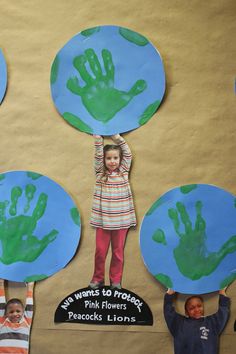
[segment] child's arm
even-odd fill
[[[175,294],[175,291],[173,289],[169,288],[167,290],[167,294],[171,295]]]
[[[30,326],[32,324],[33,312],[33,297],[34,287],[35,283],[34,282],[30,282],[26,284],[27,288],[26,303],[25,309],[25,313],[24,314],[27,321]]]
[[[6,301],[5,292],[5,287],[4,280],[2,279],[0,279],[0,322],[1,324],[4,320],[5,310]]]
[[[99,135],[94,135],[94,143],[95,149],[94,164],[95,172],[96,174],[102,172],[104,168],[104,161],[103,144],[103,138]]]
[[[122,159],[120,165],[125,171],[129,172],[131,164],[132,158],[132,154],[130,149],[124,138],[122,137],[118,134],[111,136],[111,138],[115,144],[119,145],[122,151],[123,158]]]
[[[230,300],[228,296],[226,294],[226,288],[219,290],[219,306],[218,311],[213,315],[208,317],[212,320],[214,328],[215,328],[218,334],[220,334],[223,330],[227,322],[229,317],[230,305]]]
[[[171,289],[168,289],[164,297],[164,314],[165,320],[169,329],[169,330],[173,336],[175,336],[179,327],[179,326],[182,316],[177,313],[176,313],[175,309],[173,305],[173,301],[175,296],[175,291]]]

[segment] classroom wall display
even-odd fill
[[[121,289],[111,289],[107,286],[98,289],[82,288],[69,295],[61,301],[56,310],[54,320],[55,323],[66,322],[89,324],[112,325],[153,325],[153,317],[150,309],[143,299],[138,296],[134,293],[123,288]]]
[[[100,26],[82,31],[69,40],[57,54],[51,68],[51,93],[56,108],[66,121],[79,130],[92,134],[109,135],[126,132],[142,126],[151,118],[161,103],[165,90],[165,74],[163,64],[159,53],[147,38],[140,34],[126,28],[114,26]]]
[[[146,213],[141,226],[140,235],[140,246],[145,265],[155,278],[168,288],[172,288],[178,292],[189,294],[197,294],[215,291],[226,286],[236,278],[236,198],[228,192],[213,185],[201,184],[195,184],[175,188],[162,195],[151,207]]]
[[[63,268],[71,259],[75,254],[80,238],[80,217],[79,212],[74,202],[65,190],[55,182],[49,178],[37,173],[29,171],[12,171],[0,174],[0,277],[7,280],[16,281],[37,281],[48,277]]]
[[[0,105],[5,95],[6,90],[7,86],[7,67],[6,62],[2,51],[0,48]]]

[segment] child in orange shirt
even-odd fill
[[[30,330],[32,322],[33,312],[33,294],[34,284],[33,282],[27,283],[27,288],[26,305],[25,308],[21,300],[15,298],[11,299],[6,303],[5,292],[4,280],[0,278],[0,354],[14,353],[23,354],[29,354],[29,344]]]

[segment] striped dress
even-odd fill
[[[95,167],[96,181],[93,201],[91,218],[90,222],[92,226],[109,230],[114,230],[128,228],[136,225],[136,220],[133,200],[128,178],[132,157],[131,152],[126,142],[121,136],[117,143],[121,148],[123,155],[119,169],[110,173],[109,170],[104,178],[104,165],[103,142],[103,138],[95,138]]]
[[[5,310],[5,306],[6,302],[4,289],[0,289],[0,354],[29,354],[29,338],[31,325],[32,321],[33,311],[33,293],[30,291],[27,292],[26,305],[23,317],[19,323],[13,323],[9,321],[9,319],[4,316]]]

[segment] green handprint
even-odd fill
[[[102,56],[105,70],[105,74],[103,74],[102,69],[97,56],[92,48],[85,50],[84,55],[81,55],[74,58],[73,63],[74,66],[78,71],[86,85],[82,88],[79,84],[78,77],[69,78],[67,82],[67,88],[73,93],[81,97],[83,104],[91,115],[96,119],[104,123],[105,123],[112,119],[116,113],[126,106],[127,106],[134,96],[138,95],[146,89],[147,85],[144,80],[138,80],[128,92],[118,90],[114,88],[114,83],[115,69],[110,51],[106,49],[102,49]],[[88,62],[93,76],[87,71],[86,66],[87,61]]]
[[[206,223],[201,214],[202,206],[202,201],[197,201],[195,205],[196,213],[196,219],[194,228],[185,207],[183,203],[179,202],[176,203],[177,210],[173,208],[168,210],[168,214],[173,223],[175,231],[179,237],[179,244],[173,251],[177,266],[183,275],[193,280],[199,279],[212,273],[227,255],[236,251],[236,235],[231,236],[228,241],[223,244],[219,251],[215,252],[209,252],[206,246],[206,241],[207,237],[205,232],[206,228]],[[180,224],[179,215],[185,230],[182,234],[180,231]]]
[[[54,229],[41,239],[39,239],[35,236],[33,234],[39,220],[44,214],[47,204],[47,196],[45,193],[41,193],[39,197],[35,208],[31,216],[25,215],[17,215],[17,207],[19,198],[22,196],[23,190],[18,186],[14,186],[11,191],[11,202],[5,201],[0,202],[0,239],[2,246],[2,254],[0,258],[0,261],[6,265],[14,263],[19,261],[30,262],[34,261],[44,250],[50,242],[54,241],[57,236],[58,231]],[[33,184],[27,184],[25,190],[25,196],[27,201],[24,209],[24,213],[27,213],[30,207],[31,200],[33,200],[36,188]],[[9,205],[9,213],[12,217],[6,218],[6,212]]]

